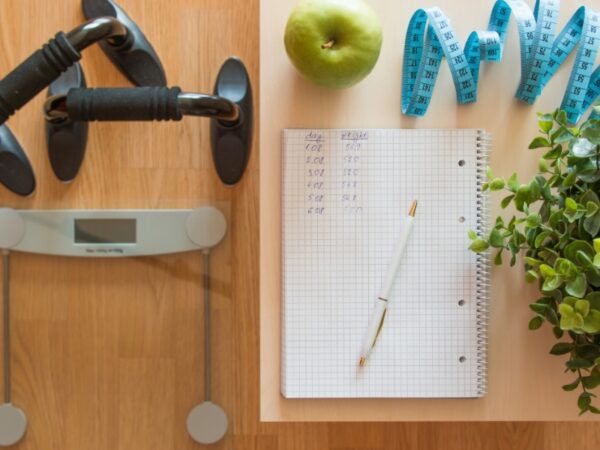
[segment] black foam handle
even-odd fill
[[[4,123],[14,112],[22,107],[60,76],[60,74],[70,67],[81,58],[81,54],[73,47],[63,32],[59,33],[39,50],[34,53],[0,81],[0,124]]]
[[[66,106],[70,119],[74,121],[153,121],[181,120],[182,116],[178,103],[178,96],[182,90],[178,87],[136,87],[132,88],[105,88],[87,89],[81,88],[71,89],[67,95]]]

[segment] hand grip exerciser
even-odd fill
[[[239,181],[247,164],[250,149],[253,117],[251,87],[246,70],[242,62],[236,58],[230,58],[223,65],[216,82],[215,95],[182,92],[179,87],[89,88],[73,88],[64,93],[48,97],[44,107],[47,123],[56,125],[95,121],[179,121],[186,115],[212,118],[211,137],[215,167],[221,179],[225,184],[232,185]],[[65,170],[57,169],[62,173],[68,172],[74,177],[77,172],[72,166]],[[81,162],[82,156],[71,160]],[[57,172],[56,160],[53,164]]]
[[[95,42],[106,40],[115,51],[128,53],[131,47],[134,36],[133,32],[117,19],[112,17],[101,17],[90,21],[76,28],[68,33],[60,32],[39,50],[34,53],[0,81],[0,124],[4,123],[12,114],[27,103],[81,58],[80,52]]]
[[[53,171],[59,180],[67,182],[73,179],[79,170],[84,158],[88,134],[88,123],[66,121],[59,123],[53,123],[46,121],[45,125],[48,156]],[[86,80],[80,64],[76,63],[51,84],[47,91],[47,96],[52,97],[56,95],[65,94],[73,87],[86,87]]]
[[[136,86],[165,86],[167,83],[164,69],[158,56],[150,43],[138,26],[113,0],[82,0],[82,8],[86,19],[90,20],[101,17],[115,17],[128,31],[127,41],[122,45],[115,45],[106,40],[99,41],[99,45],[109,59],[121,72],[126,77]]]
[[[184,115],[206,116],[233,122],[239,119],[239,109],[236,104],[224,98],[201,94],[187,93],[182,93],[179,87],[140,87],[136,88],[87,88],[72,89],[65,95],[55,97],[48,102],[49,107],[46,111],[48,119],[57,121],[68,119],[75,121],[180,121]]]
[[[106,53],[122,72],[135,83],[157,85],[165,84],[164,71],[154,50],[134,22],[111,0],[83,0],[83,7],[89,17],[96,12],[105,12],[109,16],[95,18],[66,33],[60,32],[40,49],[36,51],[0,81],[0,125],[4,124],[13,114],[80,60],[81,56],[80,52],[95,42],[102,41]],[[0,164],[0,180],[7,188],[20,195],[29,195],[35,190],[35,176],[23,150],[16,140],[0,141],[0,162],[10,159],[13,163],[8,169]]]

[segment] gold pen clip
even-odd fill
[[[378,328],[372,344],[371,347],[372,348],[374,347],[383,327],[385,319],[387,312],[387,308],[386,308],[383,313],[381,321]]]

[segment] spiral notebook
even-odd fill
[[[319,129],[287,129],[283,131],[282,393],[286,398],[353,397],[481,397],[486,392],[486,362],[488,283],[488,255],[469,252],[468,230],[486,232],[487,195],[482,190],[490,137],[482,130]],[[366,366],[359,369],[358,361],[370,314],[412,200],[419,202],[412,233],[401,264],[383,328]]]

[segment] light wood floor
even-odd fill
[[[190,408],[202,399],[202,305],[199,255],[183,255],[135,260],[86,261],[15,254],[13,258],[13,402],[25,410],[30,420],[27,436],[16,448],[42,450],[160,450],[200,448],[186,434],[185,418]],[[8,122],[30,155],[39,179],[36,196],[22,200],[0,188],[0,205],[22,208],[153,208],[194,207],[210,202],[225,211],[231,227],[227,239],[213,254],[214,318],[214,401],[223,405],[230,417],[230,434],[212,449],[376,449],[392,448],[437,449],[592,449],[600,443],[600,429],[597,425],[571,424],[277,424],[259,422],[258,261],[258,146],[256,141],[248,173],[234,190],[220,186],[211,165],[207,121],[190,118],[175,124],[93,124],[84,169],[74,184],[62,185],[53,178],[45,152],[40,96]],[[258,0],[119,0],[126,10],[144,29],[163,60],[170,83],[191,91],[210,91],[220,64],[230,53],[243,57],[258,87]],[[60,29],[68,31],[82,21],[78,0],[3,0],[0,4],[0,73],[5,73]],[[83,62],[89,86],[114,86],[127,84],[96,46],[86,51]]]

